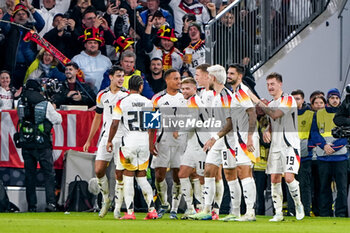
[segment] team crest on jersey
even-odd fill
[[[157,111],[145,111],[144,114],[143,119],[144,117],[144,122],[143,122],[145,130],[146,129],[159,129],[161,126],[161,114],[158,109]]]

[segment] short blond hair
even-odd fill
[[[224,67],[220,65],[215,65],[208,67],[207,72],[208,70],[208,74],[214,76],[216,78],[217,82],[221,84],[225,84],[226,82],[226,71]]]

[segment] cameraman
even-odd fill
[[[63,83],[58,94],[53,95],[53,101],[56,105],[56,107],[60,107],[60,105],[86,105],[90,108],[96,105],[95,104],[96,95],[88,84],[79,82],[76,77],[79,67],[75,62],[71,62],[66,65],[65,71],[66,79]]]
[[[350,83],[346,88],[346,92],[347,94],[344,101],[341,104],[336,114],[335,115],[333,122],[338,126],[350,126]]]
[[[46,100],[40,92],[41,90],[41,86],[38,80],[30,79],[27,82],[19,102],[17,110],[20,124],[19,131],[14,137],[16,144],[16,146],[22,148],[22,154],[24,161],[25,177],[26,195],[29,212],[36,212],[37,197],[36,196],[36,175],[37,163],[38,161],[44,174],[45,182],[46,201],[47,205],[45,210],[48,212],[56,211],[55,198],[55,173],[53,167],[51,132],[53,124],[59,124],[62,122],[62,118],[60,114],[56,112],[52,104]]]

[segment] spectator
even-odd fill
[[[147,10],[142,11],[140,15],[145,26],[147,24],[149,16],[151,16],[156,17],[155,13],[158,11],[161,12],[162,18],[163,16],[166,20],[166,21],[171,28],[174,28],[174,21],[173,17],[168,11],[163,9],[159,7],[160,3],[160,0],[147,0]]]
[[[144,87],[142,93],[142,95],[150,99],[151,99],[154,94],[145,77],[139,70],[135,69],[136,54],[131,51],[125,51],[122,55],[120,61],[120,66],[123,68],[124,72],[124,80],[123,87],[127,89],[128,89],[128,84],[129,80],[133,75],[137,75],[142,77],[144,82]],[[110,82],[107,81],[108,77],[105,72],[103,83],[102,81],[101,89],[103,89],[109,86]]]
[[[315,98],[317,96],[323,96],[324,97],[325,96],[324,92],[320,91],[321,90],[317,90],[313,92],[312,93],[309,98],[310,102],[311,103],[314,97]]]
[[[313,119],[311,133],[311,139],[317,146],[316,151],[318,162],[320,189],[320,201],[319,199],[320,216],[327,217],[331,217],[335,215],[337,217],[347,217],[347,170],[348,164],[347,139],[343,138],[335,139],[332,135],[331,131],[335,126],[333,119],[337,111],[340,104],[340,94],[338,89],[334,88],[327,93],[327,104],[326,108],[317,111]],[[335,205],[335,214],[332,209],[333,199],[331,185],[333,179],[336,182],[337,194]]]
[[[45,25],[43,29],[40,31],[39,35],[41,35],[42,36],[53,28],[53,25],[52,25],[54,17],[56,14],[60,13],[58,9],[56,7],[56,0],[43,0],[43,4],[38,11],[38,12],[44,20],[45,21]]]
[[[55,7],[58,13],[59,13],[63,14],[69,10],[69,7],[71,3],[71,0],[56,0]],[[44,6],[44,1],[46,0],[33,0],[32,3],[32,4],[35,8],[39,9]]]
[[[6,36],[5,51],[6,56],[5,63],[5,68],[11,72],[12,76],[11,80],[14,87],[18,89],[22,86],[26,71],[31,63],[34,61],[36,54],[36,47],[34,43],[22,40],[28,31],[25,29],[12,24],[5,23],[1,23],[1,26]],[[14,23],[19,24],[27,28],[36,29],[39,33],[45,25],[45,23],[43,19],[33,6],[28,3],[28,0],[24,0],[24,4],[17,4],[14,9],[11,17],[8,13],[4,15],[3,19],[9,21],[11,19]],[[29,22],[30,13],[32,13],[35,20],[35,23]]]
[[[155,57],[153,58],[152,58],[150,66],[150,74],[146,76],[146,78],[154,93],[157,93],[165,89],[166,89],[166,84],[164,79],[163,78],[163,72],[164,74],[162,60],[160,57]]]
[[[174,33],[174,29],[170,28],[164,24],[158,32],[157,47],[153,44],[147,36],[150,36],[152,26],[154,22],[149,20],[145,32],[146,37],[144,42],[146,46],[145,50],[152,60],[153,57],[162,57],[163,69],[165,71],[171,68],[173,68],[179,71],[183,65],[182,56],[179,50],[175,48],[174,44],[177,40]]]
[[[88,7],[84,12],[82,16],[82,24],[76,24],[75,30],[74,31],[75,37],[79,38],[82,35],[84,35],[84,31],[88,28],[94,28],[99,30],[99,32],[100,36],[104,38],[105,42],[105,44],[109,45],[113,45],[113,43],[115,39],[115,37],[113,33],[110,29],[107,20],[100,15],[97,15],[95,8],[91,7]],[[105,54],[106,56],[106,48],[104,44],[100,46],[100,50],[104,56]],[[83,48],[82,44],[79,44],[80,49],[79,53]]]
[[[123,52],[128,50],[134,52],[134,48],[135,42],[133,39],[134,38],[121,36],[118,38],[117,38],[113,44],[115,47],[115,52],[118,59],[118,61],[120,57]]]
[[[16,89],[12,90],[10,87],[10,81],[11,79],[10,74],[8,71],[4,70],[0,72],[0,110],[6,110],[13,109],[14,107],[14,99],[18,97],[20,95],[22,88],[16,91]]]
[[[207,23],[209,21],[210,17],[208,12],[204,5],[195,0],[165,0],[161,2],[163,3],[161,4],[169,4],[173,11],[175,27],[175,31],[176,35],[177,35],[181,34],[183,23],[182,19],[184,15],[188,13],[192,13],[195,14],[196,18],[196,22],[203,24]]]
[[[325,108],[326,104],[326,99],[321,95],[317,96],[316,96],[312,98],[311,103],[311,109],[316,112],[317,111],[321,109]]]
[[[65,72],[66,80],[62,84],[61,91],[53,96],[53,101],[56,105],[56,107],[60,107],[62,105],[87,105],[89,108],[94,106],[95,104],[96,95],[90,87],[90,86],[85,83],[82,83],[77,80],[76,76],[78,72],[79,67],[75,62],[71,62],[66,65]]]
[[[216,15],[216,11],[217,7],[216,7],[215,3],[214,3],[210,0],[199,0],[200,3],[204,5],[207,9],[210,15],[210,18],[214,18]]]
[[[82,23],[83,13],[88,9],[86,8],[91,7],[91,0],[79,0],[75,1],[71,1],[71,5],[72,4],[75,2],[76,4],[72,6],[70,6],[70,10],[67,12],[67,16],[75,21],[76,25],[81,25]],[[78,34],[78,36],[79,36],[84,33],[80,33],[82,34]]]
[[[109,7],[107,11],[107,15],[110,15],[111,25],[111,29],[113,29],[114,34],[116,38],[121,37],[119,36],[125,35],[129,33],[130,23],[129,14],[128,14],[126,9],[121,7],[119,2],[121,1],[117,0],[115,6],[113,7]],[[109,20],[109,17],[107,17],[107,20]]]
[[[312,194],[312,211],[315,216],[319,216],[319,202],[320,190],[319,173],[317,157],[316,152],[316,146],[313,141],[309,139],[308,146],[312,151],[312,181],[313,185]],[[324,93],[321,91],[315,91],[311,94],[310,99],[311,103],[309,107],[312,111],[317,112],[317,111],[325,108],[326,104],[326,100],[324,97]]]
[[[65,75],[58,70],[56,66],[60,63],[59,62],[56,58],[54,58],[52,54],[47,51],[44,50],[44,49],[40,49],[42,50],[38,53],[37,57],[29,67],[26,73],[24,82],[25,84],[28,79],[32,79],[36,78],[40,80],[41,82],[45,79],[57,79],[60,81],[64,81],[65,79]]]
[[[4,51],[5,49],[4,44],[5,46],[6,39],[2,28],[0,26],[0,51]],[[0,68],[4,67],[5,56],[0,56]],[[5,8],[0,8],[0,18],[1,20],[6,12]]]
[[[67,15],[64,15],[59,13],[54,16],[52,24],[53,28],[48,32],[44,35],[44,40],[45,39],[49,42],[68,58],[71,59],[75,54],[76,48],[74,47],[76,43],[72,43],[73,41],[77,39],[78,38],[73,37],[73,33],[75,26],[75,21],[72,19],[67,18]]]
[[[191,40],[190,44],[184,49],[184,59],[185,67],[186,65],[191,73],[191,74],[195,74],[195,67],[196,67],[201,64],[205,63],[205,40],[201,40],[201,28],[199,24],[195,23],[191,23],[189,26],[189,36]]]
[[[101,54],[99,48],[103,42],[103,38],[99,36],[99,30],[93,27],[91,28],[87,28],[84,33],[83,40],[84,38],[84,44],[85,50],[80,53],[80,54],[73,57],[72,61],[76,62],[85,75],[85,80],[90,86],[94,90],[95,94],[100,89],[101,83],[103,79],[103,75],[112,65],[111,61],[105,56]]]

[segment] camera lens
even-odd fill
[[[349,83],[346,87],[346,93],[349,94],[350,94],[350,85]]]

